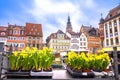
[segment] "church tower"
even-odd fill
[[[70,20],[70,16],[68,14],[68,19],[66,28],[66,32],[72,32],[72,26]]]

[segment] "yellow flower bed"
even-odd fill
[[[67,54],[68,58],[67,57],[66,63],[72,67],[72,69],[93,69],[102,70],[106,69],[108,65],[110,62],[110,58],[108,54],[109,53],[99,52],[99,54],[90,54],[88,53],[84,54],[86,53],[81,53],[79,54],[72,51]]]
[[[50,48],[45,47],[41,50],[38,50],[38,49],[34,47],[31,49],[28,47],[27,46],[24,50],[20,51],[16,51],[11,54],[8,56],[10,64],[10,69],[12,69],[12,70],[21,68],[23,70],[28,70],[32,68],[36,69],[37,70],[43,68],[50,68],[52,63],[54,59],[54,57],[52,53],[52,49]]]

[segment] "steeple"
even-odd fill
[[[68,14],[68,19],[66,28],[66,32],[72,32],[72,26],[70,20],[70,16]]]
[[[102,17],[102,12],[101,15],[100,23],[103,23],[104,21],[104,19]]]

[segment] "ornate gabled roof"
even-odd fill
[[[84,33],[88,36],[93,36],[97,37],[98,35],[97,28],[91,27],[93,26],[83,26],[83,24],[80,30],[80,33]]]
[[[92,28],[91,24],[90,26],[86,26],[82,25],[80,31],[81,32],[87,32]]]
[[[57,34],[64,34],[64,39],[71,39],[61,30],[59,30],[55,33],[51,33],[50,36],[47,37],[46,41],[49,41],[51,39],[57,39]]]
[[[61,30],[59,30],[58,29],[57,34],[63,34],[65,33]]]

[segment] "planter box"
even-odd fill
[[[6,74],[8,79],[41,79],[52,78],[53,74],[53,72],[52,71],[46,72],[43,71],[39,72],[31,72],[33,71],[28,72],[24,72],[20,71],[16,72],[8,71]]]
[[[77,77],[82,78],[86,77],[84,78],[94,78],[95,76],[93,72],[81,72],[77,73],[79,72],[74,72],[68,67],[66,67],[67,71],[70,73],[72,77]]]
[[[43,76],[44,78],[44,76],[48,77],[52,77],[53,76],[53,72],[52,71],[48,72],[43,72],[45,71],[39,72],[32,72],[31,70],[30,75],[31,76]]]

